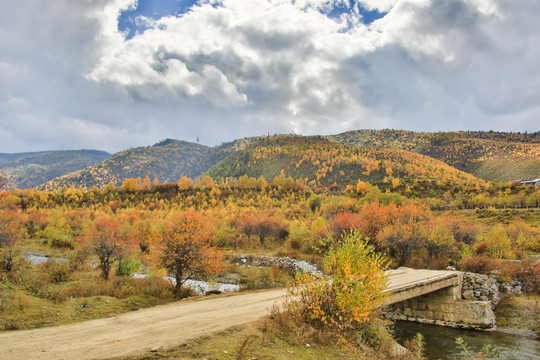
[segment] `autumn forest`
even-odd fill
[[[528,256],[540,253],[540,187],[519,182],[483,179],[427,155],[395,147],[344,145],[318,137],[275,136],[264,137],[216,150],[207,164],[179,154],[185,175],[176,170],[165,176],[152,160],[148,162],[151,175],[120,178],[112,170],[142,167],[140,162],[125,162],[134,156],[116,155],[100,163],[29,189],[12,188],[4,171],[2,178],[4,190],[0,192],[0,282],[2,325],[4,330],[40,327],[100,317],[163,303],[194,294],[184,283],[193,279],[239,283],[249,289],[283,286],[293,278],[288,271],[280,267],[247,268],[238,266],[238,258],[244,256],[300,259],[322,266],[326,256],[351,233],[360,234],[366,245],[385,257],[387,269],[402,266],[432,269],[452,268],[476,272],[498,271],[507,276],[539,277],[540,267]],[[25,260],[34,253],[58,260],[34,265]],[[178,143],[167,142],[141,151],[154,152]],[[208,170],[194,177],[191,170],[203,164]],[[522,142],[520,146],[539,148],[536,142]],[[538,294],[538,280],[527,291]]]

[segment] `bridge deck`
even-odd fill
[[[388,305],[406,300],[448,287],[458,285],[459,281],[459,273],[452,271],[419,270],[407,268],[399,268],[399,269],[387,271],[389,281],[389,285],[385,291],[389,297],[384,301],[384,305]]]

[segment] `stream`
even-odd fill
[[[184,287],[192,289],[198,295],[206,295],[214,292],[221,293],[229,292],[240,291],[240,285],[236,284],[215,282],[215,283],[210,282],[201,280],[196,280],[188,279],[183,284]],[[133,276],[135,278],[144,278],[148,276],[148,275],[141,273],[134,273]],[[165,276],[164,279],[168,280],[171,284],[175,285],[176,281],[173,277],[169,276]]]
[[[540,360],[540,341],[522,337],[514,336],[497,332],[486,332],[448,328],[439,326],[422,324],[402,321],[397,321],[395,324],[395,337],[398,342],[403,345],[404,341],[413,339],[417,333],[421,333],[424,337],[425,345],[424,355],[430,360],[444,360],[463,359],[460,356],[461,349],[458,349],[455,340],[458,337],[463,338],[469,350],[475,353],[481,352],[484,345],[488,344],[495,345],[501,350],[504,355],[500,359],[514,359],[525,360],[527,359]],[[515,357],[507,357],[510,353]]]

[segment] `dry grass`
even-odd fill
[[[405,358],[397,355],[392,355],[392,349],[391,341],[384,341],[377,345],[370,344],[366,339],[382,338],[375,333],[383,331],[385,338],[391,339],[385,325],[377,320],[367,328],[359,329],[350,334],[350,342],[340,342],[337,334],[313,329],[306,325],[298,322],[297,318],[294,314],[275,306],[270,316],[247,326],[234,328],[210,336],[192,340],[171,349],[162,349],[137,356],[116,358],[116,360],[150,360],[221,359],[226,360],[230,359],[243,360],[253,359],[262,360],[321,360],[340,359],[377,360],[381,359],[396,360]]]
[[[22,262],[19,267],[9,273],[0,273],[0,331],[5,330],[28,329],[64,324],[111,316],[124,312],[166,303],[175,300],[170,283],[159,278],[136,279],[129,277],[112,276],[110,280],[106,281],[101,278],[98,271],[87,265],[80,266],[76,269],[69,268],[68,263],[51,263],[34,266]]]

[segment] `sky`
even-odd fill
[[[213,146],[239,138],[270,134],[335,134],[350,130],[391,128],[421,131],[484,130],[531,132],[540,130],[540,0],[130,0],[0,0],[0,153],[69,149],[96,149],[114,152],[131,147],[150,145],[169,137]]]

